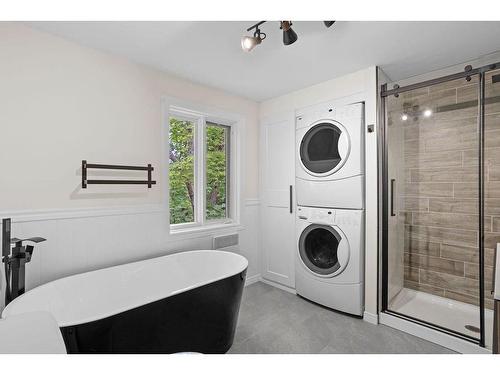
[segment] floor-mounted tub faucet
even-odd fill
[[[47,239],[40,237],[34,237],[22,239],[16,238],[11,238],[11,218],[2,219],[2,261],[4,264],[6,281],[5,296],[5,306],[12,301],[12,300],[25,292],[25,267],[26,263],[30,262],[34,249],[34,245],[23,245],[24,242],[40,243]]]

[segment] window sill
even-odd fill
[[[196,226],[184,228],[170,229],[170,236],[173,237],[182,239],[189,238],[196,238],[224,234],[230,231],[240,231],[244,229],[244,228],[241,224],[232,222],[233,223],[220,223],[212,224],[201,226]]]

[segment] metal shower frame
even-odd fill
[[[380,107],[381,124],[379,144],[380,148],[381,171],[380,172],[382,196],[381,219],[382,223],[380,236],[381,242],[381,272],[382,292],[381,301],[382,305],[380,311],[454,336],[477,344],[485,348],[485,305],[484,300],[485,286],[484,263],[484,161],[485,93],[485,73],[500,68],[500,62],[476,68],[467,64],[464,71],[404,86],[394,85],[392,89],[388,89],[386,84],[381,85],[380,100]],[[478,184],[479,192],[479,243],[479,284],[480,294],[479,299],[480,319],[480,335],[479,339],[449,329],[438,325],[403,314],[391,311],[388,307],[388,221],[390,198],[388,192],[387,124],[386,119],[386,98],[392,95],[397,96],[405,92],[463,78],[468,81],[475,75],[479,76],[478,102],[478,128],[479,140],[478,144],[479,178]]]

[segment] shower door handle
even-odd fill
[[[494,300],[494,310],[493,333],[493,348],[492,350],[493,354],[500,354],[500,295],[499,291],[500,289],[500,276],[496,274],[500,272],[500,243],[497,243],[497,247],[494,255],[494,265],[493,286],[494,292],[493,296]]]
[[[390,216],[396,216],[395,212],[394,211],[394,199],[395,181],[396,181],[395,179],[391,179],[390,184]]]
[[[289,187],[289,211],[291,215],[293,212],[293,188],[291,184]]]

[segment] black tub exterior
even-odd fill
[[[247,269],[239,274],[160,300],[100,320],[61,328],[68,353],[120,353],[124,354],[143,353],[165,353],[192,352],[220,354],[227,352],[233,342]]]

